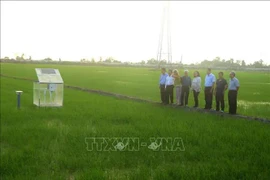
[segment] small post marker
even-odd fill
[[[20,100],[21,94],[24,92],[22,91],[16,91],[17,97],[17,108],[20,109]]]

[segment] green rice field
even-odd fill
[[[64,106],[60,108],[40,108],[33,105],[33,83],[30,81],[1,77],[1,179],[66,179],[70,180],[83,179],[193,179],[270,179],[270,124],[257,121],[251,121],[231,116],[220,116],[213,114],[190,111],[185,108],[174,108],[157,104],[139,102],[64,88]],[[1,63],[1,75],[12,76],[37,80],[35,68],[56,68],[61,72],[65,85],[69,85],[126,95],[159,102],[159,70],[145,68],[125,67],[85,66],[74,65],[21,64]],[[270,119],[270,72],[246,72],[236,72],[236,76],[240,82],[240,88],[238,98],[238,113],[243,115]],[[145,142],[148,146],[142,146],[136,151],[127,149],[111,151],[93,149],[89,151],[86,139],[93,137],[136,137],[141,142]],[[173,151],[153,150],[148,147],[151,143],[150,139],[159,137],[174,138],[180,138],[184,149]],[[16,109],[16,90],[22,90],[21,109]],[[199,95],[199,106],[204,108],[204,92]],[[203,81],[207,70],[199,70]],[[189,105],[193,107],[193,97],[190,93]],[[229,79],[229,71],[224,71],[225,79]],[[226,94],[226,107],[225,111],[228,111],[227,98]],[[218,70],[212,72],[217,76]],[[184,69],[179,69],[182,75]],[[189,70],[191,76],[193,70]]]

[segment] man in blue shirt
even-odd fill
[[[204,91],[205,95],[205,107],[204,109],[210,110],[212,107],[213,92],[216,79],[214,74],[211,73],[211,69],[209,67],[207,70],[207,74],[205,78],[205,87]]]
[[[161,72],[159,83],[160,93],[161,99],[161,101],[164,105],[166,102],[166,96],[165,87],[166,79],[168,75],[166,72],[166,70],[167,69],[163,68],[162,67]]]
[[[229,108],[229,114],[236,114],[237,108],[237,97],[238,91],[240,86],[239,81],[235,76],[235,72],[231,72],[230,75],[229,90],[228,94]]]
[[[188,70],[185,70],[184,72],[184,76],[182,78],[182,82],[181,80],[182,84],[181,98],[181,102],[180,106],[186,105],[185,106],[189,105],[188,104],[188,101],[189,93],[191,85],[191,79],[188,75]]]

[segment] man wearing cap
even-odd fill
[[[181,98],[181,102],[180,106],[186,105],[185,106],[189,105],[188,104],[188,101],[189,93],[191,85],[191,79],[188,75],[188,70],[185,70],[184,72],[184,76],[182,78],[182,85]],[[184,102],[185,100],[185,104]]]
[[[229,114],[236,114],[237,108],[237,97],[238,91],[240,86],[239,81],[235,76],[235,72],[231,72],[230,75],[229,90],[228,94],[229,110]]]
[[[207,70],[207,75],[205,77],[205,87],[204,91],[205,95],[205,107],[204,109],[210,110],[212,108],[212,104],[213,92],[216,79],[214,74],[211,73],[211,69],[209,67]]]
[[[164,105],[166,102],[166,94],[165,89],[166,77],[169,75],[166,73],[166,69],[164,68],[163,68],[162,67],[161,72],[159,83],[160,93],[161,99],[161,101]]]

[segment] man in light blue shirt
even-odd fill
[[[166,102],[166,96],[165,87],[166,79],[168,75],[166,72],[166,70],[167,69],[163,68],[162,67],[161,72],[159,83],[160,93],[162,103],[165,104]]]
[[[238,91],[238,90],[240,86],[239,81],[235,76],[235,72],[231,72],[230,75],[230,79],[229,88],[227,89],[232,90]]]
[[[207,75],[205,77],[205,87],[204,91],[205,95],[205,107],[204,109],[210,110],[212,107],[213,92],[216,79],[214,74],[211,73],[211,69],[209,67],[207,70]]]
[[[240,86],[239,81],[235,76],[235,72],[231,72],[230,75],[229,90],[228,94],[229,108],[229,114],[236,114],[237,108],[237,97],[238,91]]]

